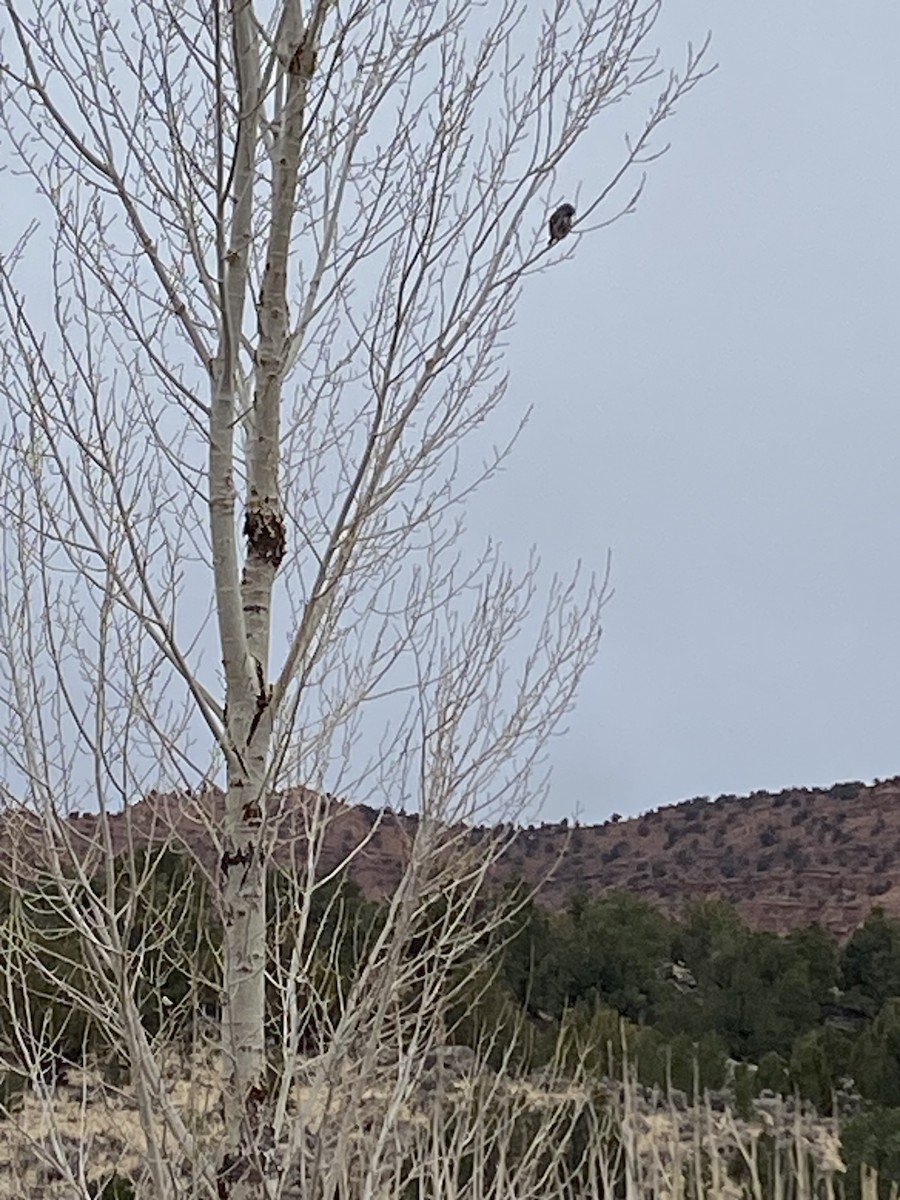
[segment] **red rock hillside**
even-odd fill
[[[520,878],[542,885],[544,903],[557,907],[579,889],[596,894],[623,887],[674,912],[693,897],[719,896],[735,904],[751,925],[781,932],[816,921],[841,937],[849,935],[876,904],[900,917],[900,882],[896,881],[900,851],[900,776],[872,784],[842,783],[826,790],[788,789],[776,794],[757,792],[747,796],[700,797],[625,820],[615,815],[601,825],[543,824],[518,830],[495,876],[498,880]],[[375,809],[339,804],[322,857],[323,870],[332,866],[377,825],[368,845],[355,861],[352,873],[369,896],[387,895],[396,885],[416,818],[387,811],[378,823]],[[222,807],[222,793],[215,789],[201,797],[151,796],[109,820],[114,847],[160,840],[171,829],[214,870],[217,854],[207,828],[209,809]],[[282,794],[286,835],[278,858],[287,859],[302,828],[303,792]],[[16,845],[19,864],[37,854],[24,821],[14,822],[20,836],[15,838],[9,815],[3,821],[6,848]],[[96,845],[97,816],[71,813],[68,823],[87,856]]]

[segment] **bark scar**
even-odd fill
[[[223,854],[220,863],[220,867],[224,875],[227,875],[231,867],[237,865],[241,865],[249,868],[253,860],[253,847],[247,847],[240,851],[230,851],[226,850]]]
[[[267,496],[260,497],[255,488],[251,488],[249,501],[245,512],[243,530],[250,550],[262,561],[270,565],[277,572],[286,551],[286,536],[284,519],[277,501]]]
[[[272,685],[266,685],[262,665],[259,659],[255,659],[258,688],[256,699],[256,708],[250,726],[245,745],[249,747],[262,717],[268,708],[272,698]]]

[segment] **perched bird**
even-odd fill
[[[575,210],[574,206],[568,203],[564,203],[555,210],[549,219],[549,245],[551,246],[568,235],[571,231]]]

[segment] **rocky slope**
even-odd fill
[[[799,788],[740,796],[699,797],[625,820],[616,814],[600,825],[545,823],[515,831],[496,876],[499,880],[521,878],[540,886],[544,902],[556,907],[580,889],[596,894],[618,887],[640,894],[672,911],[695,897],[719,896],[735,904],[751,925],[781,932],[817,921],[839,936],[848,936],[876,904],[900,917],[900,882],[896,869],[900,854],[900,776],[872,784],[842,783],[826,790]],[[416,817],[335,802],[335,813],[321,862],[327,869],[367,837],[369,842],[355,860],[352,873],[368,896],[388,895],[397,884]],[[115,848],[157,840],[172,830],[214,870],[218,854],[208,829],[210,809],[222,809],[223,795],[215,789],[199,797],[152,795],[109,822]],[[287,793],[280,797],[285,833],[279,857],[288,858],[302,831],[303,793]],[[85,855],[96,845],[100,819],[93,814],[70,814],[67,824]]]

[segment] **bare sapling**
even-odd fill
[[[521,295],[570,258],[602,254],[602,230],[635,208],[666,120],[707,71],[705,43],[675,72],[663,68],[653,42],[659,0],[554,0],[544,12],[514,0],[305,0],[109,3],[105,0],[6,0],[0,49],[6,223],[0,253],[0,350],[5,403],[0,418],[0,719],[3,793],[2,1066],[24,1080],[34,1150],[74,1196],[91,1195],[100,1171],[127,1173],[141,1197],[258,1200],[294,1195],[399,1194],[406,1158],[440,1117],[419,1111],[423,1074],[452,1041],[454,1014],[487,984],[511,904],[485,902],[514,827],[544,796],[547,740],[562,727],[597,648],[608,586],[605,562],[548,580],[536,557],[518,568],[466,535],[466,507],[504,464],[527,413],[508,387],[507,347]],[[67,1128],[51,1064],[62,1062],[83,1131],[98,1099],[130,1114],[118,1153]],[[565,1166],[536,1156],[528,1179],[565,1191]],[[377,913],[351,891],[347,873],[386,892]],[[507,1194],[479,1150],[478,1194]],[[465,1143],[457,1114],[448,1142]]]

